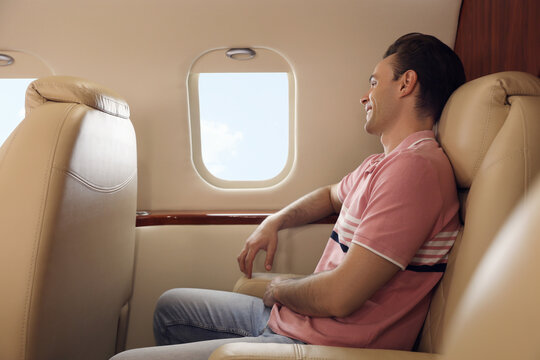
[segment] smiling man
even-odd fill
[[[338,183],[321,188],[307,195],[266,219],[247,240],[238,258],[240,270],[251,278],[254,258],[261,249],[266,251],[265,269],[270,270],[278,243],[278,230],[305,224],[337,212],[339,217],[313,275],[295,279],[275,279],[267,287],[264,299],[224,292],[193,289],[173,289],[162,295],[155,310],[154,333],[158,344],[171,346],[134,350],[117,355],[116,359],[141,359],[151,353],[158,355],[160,359],[178,358],[205,359],[218,347],[229,342],[299,343],[372,348],[411,349],[426,315],[432,290],[442,275],[459,226],[457,193],[451,165],[436,140],[432,129],[451,93],[466,80],[461,62],[450,48],[432,36],[415,33],[404,35],[391,45],[369,79],[370,90],[360,99],[366,110],[365,131],[379,137],[385,153],[372,155]]]

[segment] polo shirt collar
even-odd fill
[[[410,135],[403,140],[397,147],[392,150],[389,154],[391,154],[395,152],[403,151],[416,142],[422,139],[429,138],[436,140],[434,132],[431,130],[425,130],[417,132],[416,132]]]

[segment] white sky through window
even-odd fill
[[[289,86],[287,73],[201,73],[198,78],[202,159],[207,169],[216,177],[231,181],[253,181],[270,179],[278,175],[284,168],[288,158],[289,142]]]
[[[10,134],[25,117],[25,93],[28,86],[34,79],[0,79],[0,147]]]

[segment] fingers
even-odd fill
[[[247,255],[247,251],[245,247],[244,248],[241,252],[237,258],[237,263],[238,261],[240,271],[245,274],[246,273],[245,268],[245,256]]]
[[[263,296],[263,302],[266,307],[270,307],[271,309],[276,302],[273,293],[273,287],[270,283],[267,287]]]
[[[269,272],[272,268],[273,261],[277,246],[277,231],[273,230],[269,230],[263,227],[259,227],[247,240],[241,252],[237,258],[240,270],[250,279],[252,276],[253,263],[258,252],[262,249],[266,251],[265,268]]]
[[[248,279],[251,279],[252,275],[252,271],[254,259],[255,257],[256,251],[249,251],[246,257],[245,262],[246,269],[246,273],[245,273]]]
[[[237,259],[239,266],[241,272],[245,274],[247,278],[251,278],[252,276],[252,272],[253,264],[255,256],[259,249],[257,248],[253,250],[251,249],[246,245],[240,254]]]
[[[278,244],[271,242],[268,247],[265,261],[265,268],[267,271],[271,271],[277,246],[276,245]]]

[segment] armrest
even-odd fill
[[[235,292],[258,297],[262,298],[265,292],[268,283],[274,278],[279,276],[283,278],[289,278],[302,277],[306,275],[287,274],[269,273],[253,273],[251,279],[246,278],[245,276],[240,278],[236,283],[232,291]]]
[[[288,344],[239,343],[238,343],[231,343],[222,346],[215,350],[208,360],[246,360],[261,359],[265,360],[304,359],[320,360],[325,359],[356,360],[442,360],[441,355],[434,354],[392,350],[350,348],[308,345]]]

